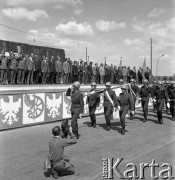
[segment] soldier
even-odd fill
[[[96,125],[96,117],[95,115],[96,107],[98,107],[100,101],[100,97],[98,93],[96,93],[96,84],[97,83],[93,82],[91,84],[91,89],[89,93],[88,94],[87,98],[87,102],[89,106],[89,112],[91,121],[91,125],[88,127],[92,127],[92,125],[95,129]]]
[[[5,55],[5,52],[2,52],[1,60],[0,67],[1,67],[0,70],[0,83],[5,84],[7,83],[7,75],[8,63],[8,59]]]
[[[56,77],[56,84],[60,84],[61,83],[62,69],[62,65],[61,60],[59,56],[57,56],[57,59],[55,63]]]
[[[139,93],[140,98],[142,105],[143,113],[144,117],[143,122],[146,122],[147,120],[148,110],[148,106],[150,94],[153,98],[153,94],[152,90],[148,85],[148,81],[146,78],[143,82],[143,86],[140,88]]]
[[[79,90],[80,86],[80,82],[77,81],[72,84],[74,85],[71,85],[68,89],[66,93],[66,96],[71,96],[71,113],[72,119],[71,124],[73,131],[73,132],[76,136],[78,140],[79,137],[78,128],[78,125],[77,120],[79,116],[81,119],[84,110],[84,106],[83,95]]]
[[[158,81],[158,85],[154,91],[153,94],[154,94],[154,98],[153,101],[156,102],[156,106],[157,112],[158,122],[161,124],[163,124],[162,114],[162,110],[164,106],[164,101],[167,102],[168,102],[168,97],[167,90],[163,87],[163,83],[160,81]]]
[[[69,65],[67,57],[66,60],[63,64],[63,74],[64,72],[63,79],[64,77],[63,82],[64,84],[68,84],[68,77]]]
[[[10,64],[10,82],[11,84],[15,84],[16,72],[16,71],[18,64],[17,58],[15,54],[12,54],[11,58],[9,59],[11,59]]]
[[[28,83],[33,84],[33,77],[34,63],[34,55],[35,54],[31,53],[31,56],[26,59],[26,63],[27,73],[27,84],[30,84]]]
[[[172,116],[172,120],[175,121],[175,81],[174,83],[170,85],[168,89],[168,93],[170,105],[170,112]]]
[[[130,81],[131,89],[131,93],[130,91],[133,102],[134,106],[134,110],[135,112],[135,107],[136,101],[138,98],[139,88],[135,83],[135,79],[131,79]],[[134,115],[131,113],[130,114],[130,119],[133,120]]]
[[[119,94],[119,103],[120,105],[118,106],[120,119],[121,124],[122,128],[121,134],[124,135],[125,133],[125,121],[126,113],[127,115],[129,108],[131,111],[131,113],[134,117],[134,101],[132,99],[131,94],[127,92],[128,88],[128,86],[126,85],[122,85],[121,89],[122,91],[123,92]]]
[[[152,87],[152,88],[153,93],[156,89],[157,87],[157,81],[154,81]],[[153,101],[153,110],[156,111],[156,103],[157,102]]]
[[[54,77],[55,73],[55,63],[54,56],[51,56],[51,58],[48,63],[49,68],[48,66],[49,72],[49,82],[47,83],[52,84],[54,83],[54,79],[55,75]]]
[[[101,92],[104,93],[104,102],[103,104],[104,108],[104,112],[106,123],[106,131],[109,131],[110,129],[110,118],[113,112],[114,109],[116,111],[117,106],[119,106],[119,103],[116,96],[115,91],[114,92],[111,88],[111,84],[112,83],[108,82],[105,84],[106,88],[105,90],[98,92],[101,93]]]
[[[48,62],[48,58],[44,56],[43,61],[41,63],[42,79],[42,84],[46,84],[48,71],[49,66]]]
[[[18,68],[18,82],[17,80],[18,84],[24,84],[25,73],[26,67],[26,59],[23,53],[19,59]]]

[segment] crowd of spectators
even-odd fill
[[[10,52],[8,56],[3,51],[0,56],[0,84],[61,84],[70,84],[76,81],[80,81],[81,84],[87,84],[92,82],[96,82],[98,84],[103,84],[107,82],[111,82],[113,84],[117,84],[119,81],[119,79],[123,79],[126,82],[130,82],[131,78],[135,79],[138,84],[141,84],[143,79],[147,78],[150,82],[151,76],[151,71],[147,66],[146,70],[141,67],[136,71],[136,67],[130,68],[131,67],[121,66],[117,67],[116,65],[111,64],[110,66],[105,63],[100,63],[100,64],[92,62],[88,63],[82,60],[78,61],[73,61],[67,57],[63,63],[58,55],[57,57],[51,56],[50,57],[44,56],[40,57],[36,54],[32,53],[29,55],[25,55],[21,53],[16,53]]]

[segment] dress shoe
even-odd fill
[[[106,131],[110,131],[110,126],[107,126],[106,129]]]
[[[125,133],[125,128],[122,128],[121,135],[124,135]]]

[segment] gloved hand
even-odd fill
[[[133,111],[131,111],[131,114],[134,115],[136,113]]]
[[[168,102],[167,104],[168,110],[170,108],[170,104]]]
[[[79,115],[80,119],[82,118],[82,114]]]
[[[121,110],[121,107],[120,106],[116,107],[119,109],[117,110]]]

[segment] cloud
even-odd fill
[[[74,11],[74,14],[77,15],[81,14],[83,11],[84,10],[78,9]]]
[[[112,30],[126,28],[126,24],[123,22],[117,23],[114,21],[109,21],[99,20],[96,22],[96,26],[100,31],[104,31],[107,32]]]
[[[4,15],[10,18],[17,19],[15,20],[25,19],[31,21],[37,21],[38,18],[48,18],[49,16],[46,11],[38,9],[33,10],[29,10],[23,7],[19,7],[17,8],[13,8],[3,9],[2,12]]]
[[[152,12],[147,15],[149,18],[158,18],[160,15],[165,13],[165,10],[161,8],[154,8],[156,9],[152,10]]]
[[[48,0],[50,1],[46,0],[6,0],[6,4],[9,6],[36,6],[34,7],[38,6],[42,6],[50,4],[55,4],[59,5],[61,4],[75,7],[80,6],[84,5],[83,4],[82,0]]]
[[[78,24],[74,21],[69,21],[71,22],[67,22],[67,24],[65,24],[61,23],[55,27],[56,31],[63,34],[70,35],[87,35],[92,36],[93,34],[93,30],[90,24],[86,22],[80,23]]]
[[[63,5],[60,4],[58,5],[53,6],[54,9],[56,9],[63,10],[67,8]]]
[[[125,45],[130,46],[137,45],[137,46],[142,44],[144,42],[138,38],[137,38],[132,40],[130,39],[125,39],[124,42]]]
[[[58,36],[55,34],[46,29],[38,30],[32,29],[28,32],[32,35],[27,35],[27,39],[33,42],[34,37],[35,39],[35,44],[40,45],[53,47],[67,49],[71,49],[75,50],[77,48],[75,48],[76,46],[84,49],[85,46],[91,47],[95,47],[94,46],[91,42],[85,41],[80,41],[77,39],[70,38],[66,38]]]

